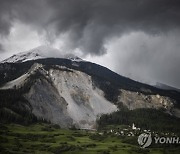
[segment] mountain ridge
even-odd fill
[[[82,59],[77,56],[74,56],[76,55],[70,53],[62,54],[62,52],[60,50],[53,48],[49,46],[40,46],[35,48],[34,48],[30,50],[24,52],[20,52],[0,62],[1,63],[20,63],[32,60],[40,59],[53,58],[60,58],[69,59],[73,61],[82,61]]]
[[[108,114],[121,109],[122,105],[127,107],[130,110],[141,108],[146,108],[163,109],[163,111],[173,116],[180,117],[180,106],[179,108],[180,97],[179,92],[171,90],[164,90],[126,78],[114,72],[107,68],[97,64],[85,61],[78,61],[65,58],[39,58],[41,59],[29,60],[21,63],[0,63],[0,96],[1,94],[0,101],[2,108],[8,108],[14,112],[13,104],[19,104],[20,108],[24,108],[39,119],[44,119],[53,123],[61,125],[63,127],[70,127],[74,125],[78,128],[87,128],[89,129],[96,128],[96,119],[103,114]],[[26,100],[27,104],[26,106],[22,100]],[[12,97],[8,94],[12,92]],[[10,107],[6,105],[10,103]]]

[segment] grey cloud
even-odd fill
[[[0,25],[0,30],[1,36],[3,33],[8,34],[10,28],[13,23],[12,20],[19,20],[24,23],[34,26],[41,34],[42,29],[47,32],[47,37],[53,37],[51,38],[46,38],[52,42],[62,34],[66,33],[70,34],[66,42],[71,41],[71,48],[80,48],[85,54],[100,55],[105,53],[105,44],[107,40],[111,38],[111,36],[117,35],[118,36],[131,31],[144,31],[151,34],[159,34],[170,30],[174,28],[179,28],[180,24],[180,1],[178,0],[116,0],[37,0],[1,0]],[[53,31],[53,34],[49,35],[49,31]],[[3,22],[4,18],[8,21]]]
[[[0,53],[5,51],[4,50],[4,49],[2,44],[0,44]]]
[[[11,21],[12,21],[13,18],[11,10],[12,10],[12,6],[14,5],[14,1],[12,0],[1,0],[0,3],[0,36],[3,37],[7,35],[8,35],[10,29],[12,25]]]
[[[160,82],[164,83],[180,88],[180,81],[179,83],[180,75],[180,68],[179,70],[180,63],[179,58],[180,60],[180,51],[179,53],[180,45],[180,41],[179,37],[180,35],[180,31],[176,30],[160,36],[150,36],[141,32],[132,33],[132,34],[125,36],[121,39],[115,41],[116,43],[112,43],[109,48],[112,52],[111,56],[113,60],[110,62],[114,64],[114,70],[119,73],[137,80],[147,82],[153,84],[156,82]]]
[[[180,17],[180,2],[177,0],[173,1],[167,0],[107,0],[69,0],[62,0],[58,1],[52,0],[51,6],[56,10],[54,21],[56,22],[57,29],[57,33],[65,32],[71,30],[74,34],[76,36],[74,40],[70,39],[74,43],[76,47],[82,47],[83,51],[88,53],[95,54],[103,54],[104,45],[106,41],[113,35],[121,35],[126,32],[135,31],[144,31],[151,34],[159,34],[170,30],[173,28],[179,28],[180,24],[180,20],[178,20]],[[89,33],[89,35],[85,34]]]
[[[109,63],[115,63],[115,71],[127,75],[132,72],[132,77],[141,80],[140,78],[147,78],[154,81],[158,80],[180,86],[179,79],[180,78],[178,68],[180,66],[179,59],[180,55],[179,51],[180,45],[179,41],[180,35],[180,0],[0,0],[0,38],[8,36],[11,29],[16,21],[20,23],[26,24],[39,34],[40,36],[43,35],[45,40],[52,44],[60,39],[62,35],[67,36],[61,40],[68,50],[80,49],[84,55],[93,55],[102,56],[106,53],[112,52],[106,47],[109,42],[112,42],[112,37],[120,38],[133,32],[143,32],[148,36],[153,38],[149,40],[143,41],[146,37],[140,37],[126,42],[126,48],[122,48],[123,45],[114,50],[114,61]],[[159,44],[153,43],[152,39],[159,37]],[[173,40],[171,34],[175,36],[176,40]],[[0,47],[3,50],[3,43]]]

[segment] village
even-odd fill
[[[154,136],[178,136],[174,133],[170,132],[162,132],[152,131],[149,129],[142,129],[138,127],[136,127],[136,126],[133,122],[132,126],[128,125],[123,125],[113,126],[108,126],[112,128],[110,128],[106,127],[104,130],[99,132],[99,135],[109,134],[117,136],[125,136],[129,137],[138,136],[143,133],[150,134],[152,134]]]

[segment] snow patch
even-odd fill
[[[67,59],[78,62],[83,61],[82,59],[72,54],[62,54],[62,52],[60,50],[52,48],[53,47],[47,46],[41,46],[36,48],[35,48],[25,52],[21,52],[12,56],[11,57],[6,59],[1,62],[2,63],[20,63],[32,60],[42,59],[49,58],[62,58]]]

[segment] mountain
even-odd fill
[[[60,54],[60,51],[57,49],[55,49],[49,46],[39,46],[39,47],[32,49],[28,51],[22,52],[14,55],[2,61],[1,63],[20,63],[32,60],[40,59],[51,58],[49,57],[53,58],[52,54],[53,55],[56,57],[68,59],[72,60],[81,61],[82,59],[72,54]]]
[[[180,93],[180,89],[170,86],[166,84],[157,82],[155,86],[155,87],[166,90],[172,90],[179,91]]]
[[[164,90],[129,79],[118,74],[104,67],[81,59],[73,55],[62,55],[57,58],[45,56],[45,52],[56,52],[57,50],[47,47],[40,47],[27,52],[15,55],[3,61],[0,65],[0,109],[1,121],[5,120],[14,121],[18,122],[31,121],[38,119],[44,120],[59,125],[64,128],[75,127],[79,128],[92,129],[96,128],[96,120],[103,114],[109,114],[121,110],[122,105],[131,110],[148,108],[157,109],[163,109],[163,112],[167,113],[172,116],[180,117],[180,109],[179,105],[180,99],[180,93],[173,90]]]

